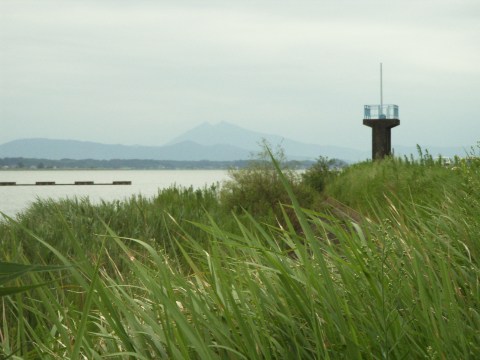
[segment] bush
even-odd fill
[[[275,169],[270,157],[270,148],[268,143],[263,140],[262,149],[250,163],[247,167],[240,169],[234,169],[229,172],[230,180],[226,181],[223,185],[220,197],[222,206],[227,210],[241,213],[245,210],[256,217],[265,220],[275,217],[279,219],[283,217],[280,204],[290,204],[290,200],[282,184],[278,173]],[[301,182],[301,176],[296,169],[289,167],[283,150],[279,146],[276,150],[273,155],[279,164],[283,173],[289,181],[299,201],[302,206],[308,206],[313,203],[315,197],[315,193]]]
[[[334,159],[329,159],[325,157],[320,156],[314,164],[302,175],[302,179],[305,184],[309,187],[313,189],[318,192],[322,192],[328,182],[329,182],[337,175],[337,171],[332,168],[342,167],[342,168],[346,166],[346,163],[340,160]]]

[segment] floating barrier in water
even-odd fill
[[[55,185],[60,186],[67,186],[72,185],[70,186],[89,185],[132,185],[132,181],[114,181],[111,183],[96,183],[93,181],[76,181],[72,184],[73,183],[57,183],[54,181],[38,181],[34,183],[36,184],[18,184],[15,182],[0,182],[0,186],[51,186]]]

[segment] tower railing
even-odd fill
[[[399,119],[399,110],[397,105],[389,104],[385,104],[383,105],[364,105],[364,119]]]

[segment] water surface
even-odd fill
[[[0,211],[12,216],[25,209],[36,199],[55,199],[79,197],[87,197],[93,202],[97,202],[101,199],[108,201],[124,199],[136,194],[141,194],[150,198],[157,194],[158,190],[174,185],[199,188],[223,181],[228,178],[227,171],[223,170],[27,170],[23,171],[0,171],[0,182],[15,182],[19,184],[34,184],[38,181],[53,181],[57,183],[67,183],[72,185],[63,186],[0,186]],[[74,185],[74,181],[93,181],[97,183],[111,183],[115,181],[132,181],[132,185]]]

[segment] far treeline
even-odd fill
[[[168,170],[179,169],[220,169],[245,168],[252,160],[222,161],[211,161],[207,160],[195,161],[152,160],[144,159],[119,159],[103,160],[85,159],[81,160],[69,159],[54,160],[16,157],[14,158],[0,158],[0,169],[98,169],[164,169]],[[288,168],[303,169],[311,167],[315,162],[311,160],[297,161],[293,160],[287,162]],[[336,167],[343,167],[348,164],[341,160],[334,159],[329,161]]]

